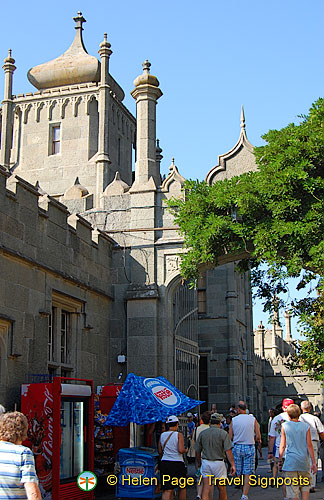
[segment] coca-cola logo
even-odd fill
[[[51,461],[53,446],[53,430],[54,432],[53,425],[53,397],[49,391],[48,387],[45,387],[44,395],[45,397],[43,407],[44,414],[48,418],[47,435],[42,444],[43,446],[43,455],[50,461]]]

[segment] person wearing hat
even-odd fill
[[[274,465],[273,472],[274,476],[276,475],[278,470],[279,454],[279,450],[281,438],[281,428],[283,423],[289,420],[287,409],[289,405],[294,404],[294,400],[290,398],[285,398],[282,402],[282,412],[278,415],[273,418],[271,422],[270,429],[268,437],[268,459],[274,461]],[[284,497],[286,500],[286,489],[285,485],[282,486],[283,490]]]
[[[184,463],[183,454],[187,452],[187,450],[184,446],[184,438],[182,433],[178,432],[179,421],[176,415],[172,415],[167,418],[166,423],[168,427],[167,431],[162,433],[160,439],[158,446],[159,454],[161,458],[160,469],[160,473],[162,489],[162,500],[171,500],[173,494],[173,490],[178,487],[179,489],[178,500],[186,500],[186,487],[184,478],[186,478],[186,468]]]
[[[211,476],[214,476],[219,493],[219,500],[227,500],[226,485],[220,485],[217,479],[227,479],[227,471],[225,463],[226,454],[231,466],[231,474],[235,475],[235,468],[232,450],[233,445],[226,431],[220,428],[221,423],[223,419],[223,415],[218,413],[213,413],[211,417],[209,429],[203,430],[199,435],[196,444],[196,454],[197,462],[203,478],[203,485],[202,500],[208,500],[213,497],[213,491],[214,485]]]

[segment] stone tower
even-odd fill
[[[65,53],[52,61],[33,67],[27,76],[38,91],[11,96],[12,75],[15,68],[11,55],[5,60],[6,94],[3,102],[2,129],[8,131],[13,124],[13,144],[11,150],[6,140],[2,142],[1,159],[13,179],[22,178],[37,187],[34,191],[63,210],[82,215],[82,227],[94,227],[105,234],[111,245],[110,279],[112,294],[109,309],[109,329],[104,325],[101,335],[107,337],[107,367],[101,383],[116,381],[121,372],[122,381],[128,372],[149,376],[163,375],[190,396],[205,400],[207,405],[216,404],[218,409],[224,411],[239,399],[246,399],[251,408],[254,400],[254,379],[251,294],[248,275],[237,275],[233,261],[203,273],[195,289],[181,279],[180,260],[184,241],[164,203],[173,196],[182,197],[185,180],[172,158],[167,177],[162,181],[160,171],[162,150],[156,138],[157,104],[162,94],[158,80],[150,71],[151,64],[146,60],[143,64],[143,71],[135,80],[131,94],[136,102],[136,119],[123,104],[124,92],[111,75],[109,65],[112,52],[106,34],[99,48],[100,61],[86,52],[82,37],[84,18],[80,12],[74,19],[76,32],[73,43]],[[206,177],[208,184],[255,168],[253,149],[246,136],[244,112],[242,108],[240,136],[237,143],[229,152],[220,156],[217,165],[210,169]],[[92,250],[82,244],[74,249],[72,239],[70,254],[80,251],[80,276],[89,273],[99,279],[92,269]],[[83,330],[86,344],[91,342],[91,325]],[[132,172],[132,148],[136,148],[135,172]],[[94,379],[100,378],[93,363]],[[82,376],[82,365],[77,372]],[[103,351],[96,354],[101,359]]]

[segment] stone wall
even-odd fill
[[[34,93],[20,94],[14,98],[15,113],[13,137],[13,145],[10,162],[13,171],[29,182],[34,183],[39,182],[43,190],[56,197],[62,196],[68,188],[72,186],[77,176],[90,193],[96,193],[96,156],[98,149],[98,128],[99,124],[98,103],[98,84],[90,83],[39,91]],[[135,118],[111,91],[108,117],[109,153],[111,162],[108,182],[112,181],[116,172],[119,171],[121,178],[130,185],[132,178],[132,151],[135,133]],[[52,131],[54,126],[60,126],[60,152],[52,155]]]
[[[0,402],[10,409],[16,401],[19,405],[20,385],[29,379],[30,374],[54,374],[93,379],[95,384],[103,384],[110,375],[109,354],[109,324],[112,295],[111,286],[111,240],[99,231],[93,231],[89,223],[77,215],[70,215],[65,206],[48,196],[40,196],[35,188],[17,176],[8,177],[7,171],[0,167],[0,226],[1,230],[0,253]],[[54,333],[50,342],[50,327]]]

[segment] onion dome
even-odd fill
[[[97,58],[88,54],[85,48],[82,37],[82,24],[86,21],[79,11],[77,17],[73,18],[76,24],[75,28],[76,32],[74,40],[72,44],[66,52],[57,58],[53,60],[34,67],[29,70],[27,76],[30,81],[38,90],[75,84],[94,82],[98,82],[100,78],[100,64]]]
[[[143,64],[142,62],[143,70],[143,74],[139,75],[134,81],[134,86],[137,87],[141,85],[151,85],[157,87],[159,86],[159,82],[157,78],[154,75],[150,74],[150,70],[151,64],[148,60],[145,60]]]

